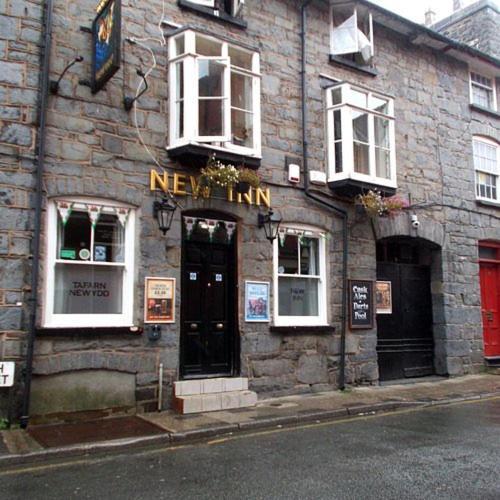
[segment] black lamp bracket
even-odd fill
[[[81,62],[85,59],[81,56],[77,56],[74,60],[67,65],[63,71],[58,79],[59,80],[51,80],[49,84],[49,89],[51,93],[52,94],[57,95],[59,90],[59,85],[61,81],[66,73],[72,66],[78,62]]]
[[[145,74],[142,70],[138,69],[137,70],[137,75],[143,78],[144,88],[138,95],[133,98],[131,97],[124,97],[124,102],[123,100],[124,107],[126,111],[130,111],[131,110],[133,106],[135,101],[139,99],[148,89],[148,85]]]

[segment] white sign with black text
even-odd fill
[[[15,362],[8,362],[0,361],[0,387],[9,387],[13,386],[14,382]]]

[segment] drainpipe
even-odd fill
[[[347,276],[348,254],[348,228],[347,224],[348,216],[347,211],[320,197],[327,197],[327,195],[319,191],[311,190],[309,184],[308,156],[307,125],[307,107],[306,84],[306,35],[307,7],[312,0],[306,0],[302,3],[301,10],[301,88],[302,110],[302,143],[303,145],[302,158],[304,174],[304,188],[306,196],[309,198],[333,211],[336,215],[342,218],[343,249],[342,278],[342,300],[341,323],[340,363],[339,386],[340,390],[345,390],[346,340],[347,298]]]
[[[29,329],[27,343],[26,365],[24,372],[24,391],[22,405],[22,414],[20,418],[20,424],[23,429],[28,426],[33,359],[38,301],[38,291],[42,208],[43,200],[43,179],[45,156],[46,122],[48,99],[50,56],[52,36],[52,22],[53,0],[46,0],[44,6],[43,45],[41,55],[40,90],[38,96],[38,109],[37,120],[38,126],[36,154],[35,215],[32,254],[31,295],[29,301]]]

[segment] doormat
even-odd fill
[[[56,447],[128,438],[162,434],[166,432],[165,430],[136,416],[129,416],[66,424],[48,425],[33,426],[28,428],[28,433],[41,445],[46,448]]]

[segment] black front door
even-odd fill
[[[434,374],[433,355],[432,304],[430,286],[430,267],[420,265],[383,262],[378,262],[377,267],[377,279],[383,281],[390,281],[392,285],[392,314],[377,314],[377,329],[378,333],[377,348],[379,363],[379,373],[381,381],[429,375]]]
[[[225,376],[233,374],[235,353],[235,307],[237,295],[235,277],[235,249],[231,239],[214,238],[207,238],[202,228],[195,228],[190,239],[185,238],[183,244],[182,293],[181,319],[182,323],[181,340],[181,377],[214,376]]]

